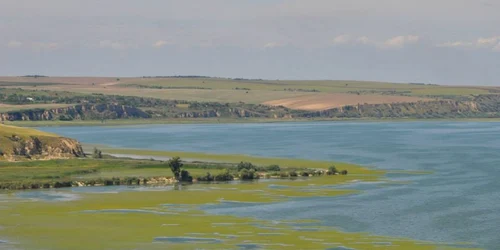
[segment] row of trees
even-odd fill
[[[281,171],[280,167],[277,165],[273,165],[265,167],[258,167],[249,162],[240,162],[237,166],[237,176],[242,180],[252,180],[259,179],[259,175],[258,172],[273,172],[277,173]],[[188,171],[182,169],[183,165],[182,160],[178,157],[174,157],[168,161],[167,164],[170,168],[176,180],[186,182],[191,182],[193,178]],[[227,168],[224,172],[217,175],[213,175],[209,172],[204,176],[196,178],[199,181],[229,181],[234,180],[235,176],[234,177]],[[306,177],[313,175],[320,175],[323,173],[313,172],[315,171],[309,172],[305,171],[300,173],[293,171],[285,173],[280,173],[280,176],[285,177],[297,177],[301,176]],[[336,166],[331,166],[325,174],[332,175],[347,175],[348,171],[346,170],[338,171]]]
[[[270,172],[284,178],[288,177],[292,177],[292,178],[301,176],[304,177],[320,175],[324,173],[320,171],[303,171],[298,173],[297,171],[281,172],[281,168],[277,165],[273,165],[265,167],[258,167],[249,162],[240,162],[236,167],[237,173],[234,175],[230,173],[229,169],[225,169],[221,174],[213,175],[208,171],[206,175],[197,178],[198,181],[232,181],[237,177],[242,180],[253,180],[260,179],[259,172]],[[180,157],[176,156],[167,161],[167,165],[170,169],[174,176],[175,180],[183,182],[192,182],[193,178],[187,170],[183,169],[184,165]],[[336,166],[331,166],[326,173],[328,175],[346,175],[348,174],[347,170],[338,171]],[[94,159],[99,159],[103,158],[102,151],[96,148],[94,148],[92,155]]]

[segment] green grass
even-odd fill
[[[5,125],[0,124],[0,161],[5,155],[13,153],[14,148],[15,140],[22,139],[27,139],[33,136],[38,138],[42,143],[46,143],[51,144],[57,142],[61,138],[57,135],[33,129],[13,126]]]
[[[311,160],[295,159],[271,158],[267,158],[244,155],[233,155],[213,154],[186,152],[176,152],[156,151],[132,149],[124,149],[102,148],[103,152],[114,154],[124,154],[139,155],[156,156],[169,157],[178,156],[182,158],[203,161],[213,162],[236,163],[236,164],[242,161],[250,162],[259,166],[267,166],[275,164],[283,167],[290,168],[327,169],[330,165],[335,165],[338,169],[347,170],[352,174],[367,175],[381,175],[385,172],[359,166],[354,164],[335,162],[315,161]]]
[[[4,125],[0,124],[0,137],[9,137],[13,135],[16,135],[21,137],[34,136],[56,137],[59,137],[55,134],[40,131],[35,129],[26,128],[14,126]]]
[[[214,90],[233,90],[236,88],[244,88],[253,91],[265,91],[284,92],[285,89],[317,90],[326,93],[344,93],[361,91],[362,92],[384,92],[388,91],[407,92],[411,95],[418,96],[442,96],[457,95],[457,96],[489,93],[488,89],[481,87],[445,86],[429,85],[421,85],[398,83],[394,83],[366,81],[328,80],[279,80],[264,80],[260,81],[256,80],[239,80],[211,78],[191,79],[168,78],[164,79],[130,79],[118,86],[133,88],[137,88],[137,85],[150,86],[173,87],[197,87],[210,88]],[[302,94],[312,94],[303,92]],[[241,90],[238,92],[247,92]]]
[[[52,109],[63,108],[71,106],[73,106],[73,104],[36,104],[16,105],[8,105],[2,104],[4,105],[0,105],[0,112],[5,112],[18,111],[36,109]]]
[[[58,180],[71,181],[85,179],[112,178],[115,177],[121,178],[128,177],[172,177],[172,173],[168,167],[164,162],[145,160],[121,159],[69,159],[65,160],[34,161],[12,162],[0,161],[0,182],[29,182],[60,181]],[[221,172],[224,166],[217,166],[208,164],[202,165],[187,164],[186,168],[194,176],[199,176],[204,175],[209,171],[214,174]],[[208,169],[199,168],[202,166],[208,166]]]
[[[487,94],[500,89],[492,87],[476,87],[423,85],[366,81],[324,80],[316,80],[312,81],[304,80],[295,81],[291,80],[235,80],[219,78],[171,78],[155,79],[129,78],[121,81],[115,85],[109,86],[105,85],[75,84],[65,84],[41,86],[36,87],[42,90],[64,91],[68,94],[85,94],[98,93],[129,96],[135,96],[192,101],[219,102],[223,103],[230,102],[262,103],[268,101],[296,97],[306,95],[321,95],[325,93],[348,93],[375,94],[391,94],[391,90],[399,94],[423,97],[429,96],[446,98],[482,94]],[[155,89],[141,88],[137,86],[163,87],[173,89]],[[315,90],[321,92],[302,92],[296,90]],[[29,87],[24,91],[33,91]],[[192,89],[194,88],[206,88],[204,89]]]

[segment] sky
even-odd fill
[[[1,0],[0,17],[0,75],[12,76],[34,74],[57,76],[107,76],[196,75],[273,79],[302,79],[365,80],[464,85],[500,85],[500,0],[203,0]]]

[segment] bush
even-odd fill
[[[243,170],[254,170],[255,172],[256,168],[252,163],[248,162],[240,162],[237,166],[238,173],[239,172]]]
[[[266,167],[266,171],[273,172],[277,172],[281,171],[280,166],[278,165],[273,165]]]
[[[94,148],[93,153],[93,158],[98,159],[102,159],[102,151],[96,148]]]
[[[182,170],[181,173],[180,177],[180,181],[187,182],[191,182],[193,181],[193,177],[191,176],[190,175],[188,171],[186,170]]]
[[[234,180],[234,176],[231,175],[227,169],[224,172],[219,174],[214,177],[215,181],[230,181]]]
[[[206,172],[208,173],[204,176],[198,177],[197,179],[198,181],[202,181],[209,182],[214,181],[214,177],[212,176],[210,172]]]
[[[334,175],[338,173],[338,171],[336,167],[336,166],[333,165],[329,167],[328,172],[329,175]]]
[[[254,170],[250,170],[250,171],[246,169],[243,169],[239,174],[241,180],[251,180],[258,179],[258,175],[256,174]]]

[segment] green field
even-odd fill
[[[217,78],[124,78],[119,81],[113,78],[49,78],[40,79],[10,78],[0,88],[0,109],[6,120],[16,120],[16,125],[28,126],[95,125],[114,125],[164,123],[199,123],[260,122],[324,120],[332,120],[336,121],[354,119],[360,120],[423,119],[470,119],[483,118],[494,119],[500,117],[500,109],[496,104],[500,98],[500,88],[492,87],[453,86],[353,81],[334,81],[244,80]],[[37,120],[38,123],[22,122],[26,120]],[[65,110],[54,110],[62,107],[70,107]],[[34,81],[45,83],[36,86]]]
[[[408,84],[402,83],[389,83],[381,82],[359,81],[325,80],[322,81],[316,80],[307,81],[303,80],[238,80],[214,78],[188,79],[176,78],[166,78],[162,79],[130,79],[116,86],[131,88],[141,88],[141,86],[170,88],[174,87],[177,88],[188,87],[209,88],[213,90],[234,90],[237,88],[244,89],[248,89],[252,91],[278,91],[278,92],[315,90],[327,93],[344,93],[361,91],[362,92],[368,92],[381,93],[389,91],[395,91],[401,93],[406,92],[410,95],[421,96],[458,95],[485,94],[489,93],[488,89],[479,87],[445,86]]]

